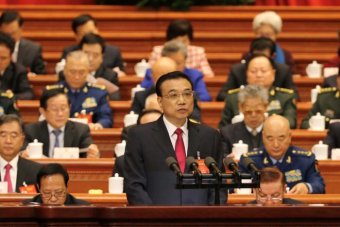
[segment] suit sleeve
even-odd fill
[[[93,142],[92,138],[90,134],[90,130],[88,126],[86,125],[84,125],[86,126],[81,128],[81,132],[78,132],[82,134],[81,135],[79,143],[79,148],[86,148],[90,146],[90,145],[94,143]]]
[[[142,152],[143,147],[141,143],[141,137],[133,127],[128,134],[128,139],[126,147],[126,151],[124,157],[124,171],[126,183],[125,185],[126,187],[127,198],[130,205],[151,205],[152,201],[149,195],[146,190],[147,186],[147,179],[146,174],[144,170],[144,162]]]
[[[335,148],[339,147],[340,144],[338,140],[340,139],[340,135],[337,131],[340,132],[340,123],[334,123],[329,125],[329,130],[328,130],[326,138],[323,141],[323,143],[328,145],[329,146],[328,148],[330,152],[333,148]],[[336,130],[338,126],[339,130]],[[337,139],[338,137],[339,139]]]
[[[151,69],[147,69],[145,76],[142,81],[140,85],[142,85],[140,86],[147,89],[152,87],[153,85],[152,73]]]
[[[115,63],[114,61],[115,66],[120,67],[118,68],[122,71],[125,71],[124,63],[120,49],[117,46],[116,50]]]
[[[315,165],[316,165],[315,161],[315,157],[313,155],[310,165],[306,174],[306,183],[309,183],[312,187],[312,193],[315,194],[321,194],[325,193],[325,185],[323,177],[321,176],[319,171],[316,169]]]
[[[233,113],[230,96],[229,95],[226,97],[225,104],[223,110],[221,119],[219,124],[219,128],[221,128],[226,125],[231,123],[231,120],[234,115]],[[229,102],[229,106],[228,104]]]
[[[45,64],[44,60],[42,56],[42,50],[41,46],[38,46],[35,57],[34,58],[33,64],[31,66],[31,71],[37,74],[46,74]]]
[[[27,100],[31,100],[34,98],[34,94],[32,89],[29,83],[26,71],[20,71],[20,70],[16,72],[18,74],[17,77],[16,77],[18,81],[16,81],[17,86],[15,87],[13,91],[16,95],[18,99]]]
[[[108,128],[112,127],[113,122],[112,117],[112,110],[111,110],[108,102],[107,93],[104,94],[106,95],[102,95],[99,101],[97,110],[96,112],[95,123],[100,123],[104,128]]]
[[[140,92],[137,92],[134,97],[131,107],[131,111],[134,111],[134,113],[140,114],[144,108],[145,106],[145,99],[143,104],[142,100],[143,102],[142,97],[142,96]]]
[[[296,108],[294,94],[292,94],[292,95],[287,101],[283,109],[283,116],[287,119],[288,119],[290,126],[291,129],[295,129],[296,127],[296,117],[297,113],[296,112]]]

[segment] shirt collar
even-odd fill
[[[167,120],[165,116],[163,114],[163,120],[168,132],[170,136],[171,137],[175,132],[177,128],[177,127]],[[187,122],[188,120],[186,119],[185,123],[179,128],[182,129],[184,135],[188,135],[188,131]]]
[[[5,168],[5,166],[9,163],[12,167],[12,169],[16,171],[19,157],[19,155],[17,155],[9,162],[2,158],[4,157],[0,156],[0,164],[1,168]]]
[[[48,122],[47,125],[49,134],[51,134],[53,130],[55,130],[55,128],[53,128]],[[65,124],[64,126],[60,128],[61,132],[62,133],[63,133],[65,129]]]
[[[256,133],[260,133],[262,131],[263,125],[262,123],[260,126],[258,126],[255,130],[258,132]],[[251,133],[253,130],[253,129],[249,127],[249,126],[245,124],[247,130]]]

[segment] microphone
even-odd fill
[[[242,164],[250,171],[254,173],[258,173],[259,171],[259,170],[256,166],[256,164],[251,158],[243,156]]]
[[[231,171],[235,173],[238,172],[238,166],[234,161],[232,158],[228,157],[227,157],[223,159],[223,163],[225,167],[226,167]]]
[[[167,157],[165,161],[167,165],[167,166],[179,176],[182,177],[183,175],[181,171],[177,161],[174,157],[170,156],[168,158]]]
[[[188,156],[186,160],[186,165],[189,166],[190,169],[193,170],[195,175],[201,176],[201,172],[198,167],[198,165],[194,157],[190,156]]]
[[[219,169],[217,164],[215,160],[211,157],[209,156],[205,158],[204,162],[207,167],[208,165],[208,167],[210,170],[211,171],[216,175],[220,175],[221,173],[220,169]]]

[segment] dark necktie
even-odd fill
[[[51,152],[50,157],[53,157],[54,148],[59,147],[60,147],[59,140],[59,135],[60,135],[62,131],[59,129],[55,129],[53,130],[52,131],[52,132],[55,136],[55,141],[54,146]]]
[[[183,133],[183,131],[179,128],[177,128],[175,132],[177,134],[177,138],[175,146],[175,151],[177,160],[179,164],[181,171],[184,172],[185,168],[186,156],[184,144],[182,135]]]
[[[13,192],[12,181],[11,183],[10,169],[13,167],[9,164],[8,163],[5,167],[6,172],[5,170],[4,182],[5,180],[8,184],[8,191],[9,193]]]

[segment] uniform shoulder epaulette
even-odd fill
[[[234,94],[239,92],[240,90],[240,88],[236,88],[236,89],[229,90],[228,93],[229,94]]]
[[[335,87],[325,87],[327,88],[322,88],[319,93],[321,94],[322,93],[326,93],[335,91],[338,89]]]
[[[308,157],[312,155],[312,152],[311,151],[299,150],[295,150],[295,148],[292,152],[292,153],[297,155],[304,156]]]
[[[278,91],[285,93],[292,94],[294,93],[294,90],[292,89],[277,87],[276,86],[275,90]]]
[[[13,98],[14,94],[11,90],[7,90],[6,92],[1,92],[1,97],[5,97],[11,99],[9,98]]]
[[[46,90],[60,89],[64,88],[64,86],[60,84],[57,84],[53,85],[48,85],[46,86]]]
[[[250,151],[246,153],[245,152],[245,156],[251,157],[252,156],[260,155],[264,152],[261,150],[253,150],[255,151]]]
[[[91,87],[98,88],[98,89],[105,90],[106,89],[105,85],[101,85],[89,83],[90,88]]]
[[[190,118],[189,117],[189,121],[196,124],[202,124],[200,122],[194,119]]]

